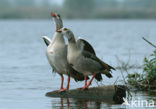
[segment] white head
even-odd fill
[[[58,14],[53,13],[55,12],[51,12],[51,15],[54,20],[56,28],[56,30],[58,30],[62,28],[63,27],[63,23],[60,15]]]
[[[67,41],[74,41],[75,39],[74,35],[72,31],[68,29],[63,27],[64,28],[62,28],[59,30],[57,31],[63,34],[65,36],[67,36],[65,37],[69,40]]]

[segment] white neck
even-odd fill
[[[55,29],[58,30],[62,28],[63,28],[63,24],[61,18],[60,20],[56,19],[54,19]]]
[[[57,43],[65,45],[65,41],[63,35],[60,33],[59,32],[55,32],[55,34],[53,36],[51,45],[54,45],[52,44]]]

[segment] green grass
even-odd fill
[[[156,50],[154,50],[152,54],[148,57],[145,57],[144,60],[143,69],[143,73],[139,74],[140,73],[128,74],[127,78],[128,78],[127,80],[128,84],[135,86],[138,88],[147,90],[150,89],[156,89]]]

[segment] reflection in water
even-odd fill
[[[67,98],[60,98],[60,100],[56,101],[52,101],[52,109],[101,109],[105,107],[109,107],[111,103],[105,103],[107,102],[101,103],[104,101],[94,100],[79,99]]]
[[[134,109],[134,107],[130,107],[123,105],[119,104],[115,104],[111,101],[102,100],[101,102],[101,100],[93,99],[83,99],[67,98],[60,98],[56,99],[57,98],[53,99],[51,103],[52,103],[52,109],[103,109],[107,108],[116,109]],[[138,92],[132,92],[132,97],[136,99],[138,99],[138,98],[142,100],[152,100],[156,101],[156,94],[155,90],[154,92],[146,92],[138,91],[140,92],[136,91]],[[142,108],[140,109],[146,109],[146,107]],[[130,102],[132,101],[127,101]]]

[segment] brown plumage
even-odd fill
[[[93,48],[90,43],[83,39],[78,39],[78,41],[82,41],[83,44],[84,42],[84,49],[83,47],[84,51],[90,52],[92,54],[96,55],[95,50]],[[96,74],[95,77],[95,78],[97,81],[101,81],[102,80],[102,76],[100,72]]]

